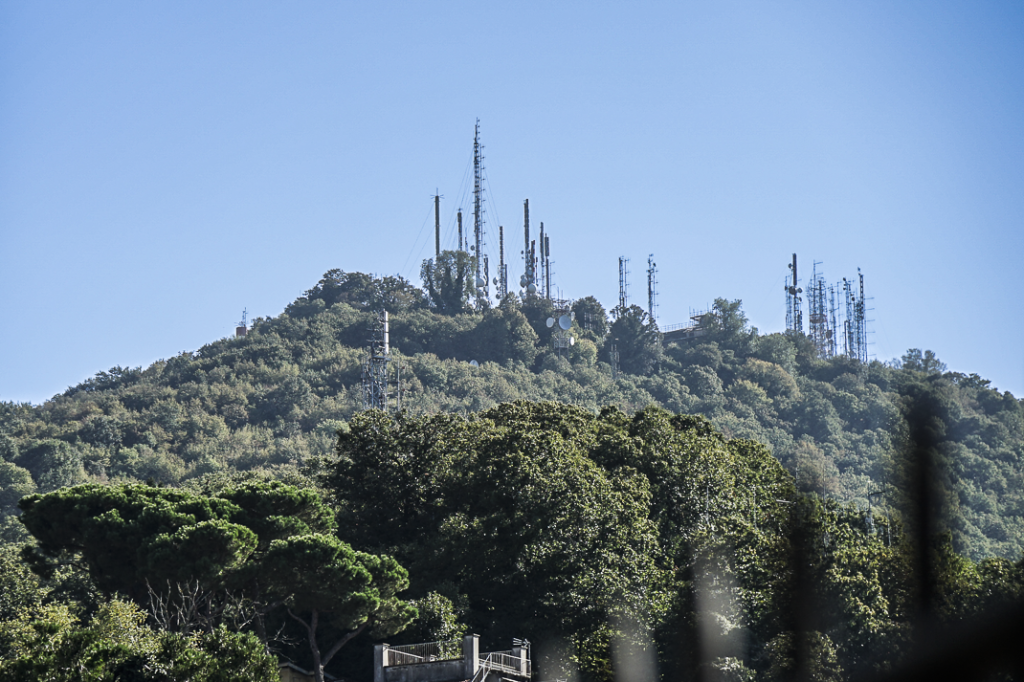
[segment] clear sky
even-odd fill
[[[509,3],[451,2],[0,2],[0,399],[38,403],[112,365],[143,366],[232,333],[244,307],[253,316],[274,316],[331,268],[404,276],[418,284],[420,262],[433,253],[432,194],[440,190],[446,247],[454,247],[454,211],[472,209],[467,187],[474,123],[479,117],[486,158],[488,251],[496,264],[498,224],[509,232],[510,280],[519,280],[523,199],[550,233],[555,283],[567,298],[594,295],[610,309],[617,300],[619,255],[631,258],[631,301],[646,304],[646,257],[653,252],[659,269],[659,324],[676,324],[717,297],[742,300],[750,321],[764,333],[785,328],[783,281],[793,251],[805,273],[819,260],[829,282],[865,274],[873,356],[887,361],[914,347],[933,349],[951,370],[978,373],[1003,390],[1024,396],[1024,5],[1019,2],[835,1]]]

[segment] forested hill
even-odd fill
[[[939,406],[935,431],[956,549],[977,560],[990,555],[1018,559],[1024,546],[1024,406],[1012,394],[993,391],[982,377],[949,372],[931,353],[912,349],[899,362],[862,364],[847,358],[818,359],[810,341],[801,335],[760,334],[748,325],[739,301],[717,300],[704,337],[667,345],[644,312],[636,306],[609,315],[592,296],[576,301],[572,334],[579,340],[559,355],[545,321],[554,312],[547,300],[507,298],[501,305],[480,311],[471,308],[467,291],[424,264],[425,292],[401,279],[332,271],[277,317],[256,320],[246,337],[223,339],[144,368],[112,368],[38,406],[0,403],[0,506],[9,516],[22,495],[87,481],[148,480],[173,486],[204,474],[256,470],[277,479],[296,479],[307,458],[332,452],[338,431],[362,408],[361,375],[369,326],[377,309],[389,310],[394,369],[401,364],[402,408],[413,414],[477,411],[517,399],[561,401],[595,412],[610,404],[630,413],[653,404],[673,412],[705,415],[725,436],[751,438],[765,443],[796,479],[797,486],[843,503],[869,504],[885,507],[895,503],[901,457],[906,445],[905,414],[915,399],[931,395]],[[619,351],[619,371],[613,379],[608,353],[613,343]]]

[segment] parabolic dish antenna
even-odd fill
[[[546,321],[546,326],[549,328],[553,327],[553,326],[555,322],[554,318],[549,317]]]
[[[470,365],[474,367],[478,367],[479,365],[479,364],[475,359],[470,361]]]
[[[533,283],[530,283],[527,288],[528,292],[531,294],[535,294],[537,290],[537,286]]]
[[[558,318],[558,322],[559,326],[562,330],[570,330],[572,321],[569,315],[563,315]]]

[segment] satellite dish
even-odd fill
[[[570,330],[572,321],[569,316],[569,315],[561,315],[558,320],[559,327],[563,330]]]
[[[498,282],[497,278],[493,278],[493,284],[496,285],[498,284]]]
[[[521,277],[519,281],[521,287],[525,287],[527,285],[527,281],[525,275]]]
[[[569,340],[569,345],[572,346],[573,346],[575,342],[575,338],[574,337],[570,337]]]
[[[535,294],[537,290],[537,286],[535,284],[531,283],[527,286],[527,291],[531,294]]]
[[[481,277],[476,278],[476,283],[478,287],[484,287],[486,284],[486,280]]]
[[[553,326],[555,322],[554,318],[549,317],[546,321],[546,326],[549,328],[553,327]]]
[[[475,245],[471,245],[470,248],[471,251],[475,251]]]
[[[479,365],[478,361],[475,360],[475,359],[470,361],[470,365],[474,367],[478,367]]]

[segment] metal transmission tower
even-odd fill
[[[465,251],[464,244],[463,233],[462,216],[462,212],[461,207],[457,213],[458,237],[458,251]]]
[[[628,265],[629,259],[621,256],[619,258],[619,308],[624,312],[628,304],[628,274],[629,276]]]
[[[551,278],[550,243],[550,238],[549,234],[545,234],[543,222],[540,223],[541,233],[541,245],[542,253],[541,257],[542,271],[542,283],[544,290],[544,298],[551,301]]]
[[[499,226],[499,267],[498,276],[496,280],[497,292],[499,300],[504,300],[508,293],[508,286],[507,265],[505,261],[504,250],[504,239],[503,226]]]
[[[525,290],[525,295],[533,295],[537,292],[536,279],[536,260],[534,254],[533,244],[530,237],[529,200],[525,198],[524,203],[524,248],[523,252],[524,260],[524,273],[520,280],[520,284]]]
[[[864,363],[868,363],[868,354],[866,308],[866,301],[864,291],[864,280],[863,275],[858,267],[858,284],[855,288],[853,281],[848,288],[849,293],[847,298],[848,316],[850,323],[850,356]]]
[[[792,272],[792,282],[785,285],[787,308],[786,325],[787,331],[803,333],[801,301],[801,294],[803,290],[798,286],[797,261],[797,257],[795,252],[792,257],[792,263],[788,266]]]
[[[821,358],[832,358],[835,354],[835,344],[834,321],[830,326],[830,320],[828,302],[828,291],[823,274],[816,269],[820,263],[815,261],[813,264],[812,277],[809,289],[809,299],[808,303],[809,311],[809,335],[815,346]]]
[[[476,259],[476,274],[475,285],[477,289],[477,299],[479,303],[490,295],[487,278],[483,270],[484,266],[483,248],[484,242],[484,215],[482,189],[483,157],[482,153],[483,147],[479,142],[479,118],[475,125],[473,152],[474,178],[474,236],[475,244],[473,248]]]
[[[364,363],[362,375],[363,397],[363,409],[376,409],[387,411],[388,407],[388,365],[390,361],[389,334],[388,315],[387,311],[381,311],[370,326],[369,353]]]
[[[843,278],[843,291],[845,300],[846,316],[844,323],[844,354],[864,363],[868,362],[868,351],[866,310],[866,302],[863,275],[858,267],[858,283]]]
[[[657,307],[656,300],[656,289],[657,281],[656,276],[657,272],[656,263],[653,262],[653,254],[649,254],[647,275],[648,281],[648,312],[650,320],[654,322],[656,318],[655,311]]]

